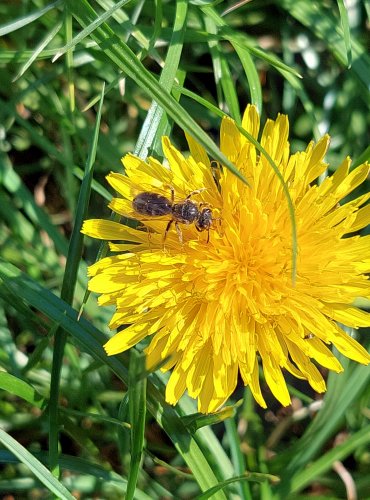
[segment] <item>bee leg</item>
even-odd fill
[[[179,241],[182,246],[183,242],[183,238],[181,229],[178,223],[179,222],[175,222],[175,226],[179,240]]]
[[[165,184],[164,187],[169,188],[171,192],[171,200],[172,204],[174,203],[175,193],[174,187],[173,186],[169,184]]]
[[[190,192],[186,198],[184,199],[186,200],[190,199],[190,197],[194,195],[199,194],[204,191],[208,189],[206,188],[203,188],[195,190],[191,192]]]
[[[210,228],[208,228],[207,231],[207,239],[206,243],[208,244],[210,240]],[[195,223],[195,227],[198,232],[203,232],[203,229],[200,229]]]
[[[174,222],[172,218],[168,223],[165,230],[163,237],[163,245],[164,245],[167,235],[167,234],[169,231],[173,222]]]

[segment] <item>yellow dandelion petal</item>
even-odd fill
[[[257,140],[260,127],[260,118],[256,106],[252,105],[248,105],[243,115],[242,122],[242,127],[248,132]]]
[[[252,372],[249,377],[247,383],[247,379],[245,379],[245,384],[249,386],[252,393],[255,399],[259,405],[263,408],[267,408],[267,406],[262,394],[259,382],[259,366],[256,358],[254,367]]]
[[[270,388],[272,393],[278,401],[280,401],[283,406],[288,406],[291,402],[290,397],[283,374],[275,358],[271,356],[267,353],[261,353],[263,370],[265,377],[266,382]]]
[[[203,350],[199,350],[188,370],[186,379],[188,391],[190,396],[194,398],[197,398],[201,392],[207,378],[211,378],[212,375],[210,370],[212,361],[210,356]]]
[[[267,120],[266,124],[263,130],[261,140],[261,144],[277,165],[283,162],[282,170],[284,170],[288,159],[289,151],[288,135],[289,133],[289,124],[287,116],[283,115],[278,115],[277,121]],[[262,155],[261,160],[268,166],[269,165],[265,157]],[[268,167],[271,173],[271,167]]]
[[[341,304],[333,304],[333,303],[327,306],[330,308],[330,316],[337,321],[350,327],[356,328],[363,327],[370,327],[370,313],[361,310],[355,307],[346,306]]]
[[[370,364],[370,356],[368,352],[354,339],[349,335],[344,332],[341,328],[337,326],[336,329],[336,337],[332,341],[336,348],[344,355],[348,358],[363,364]]]
[[[107,342],[104,347],[108,355],[114,355],[126,350],[135,345],[147,336],[147,324],[141,324],[137,325],[133,325],[123,331],[118,333]]]
[[[186,133],[185,134],[185,135],[187,142],[189,146],[190,153],[191,155],[197,163],[200,163],[207,167],[211,167],[211,163],[208,156],[206,151],[190,134]],[[207,169],[205,172],[209,172]]]
[[[154,190],[163,188],[163,184],[167,184],[172,182],[172,178],[171,171],[165,169],[163,172],[163,166],[156,160],[152,158],[148,158],[147,162],[131,154],[127,154],[122,160],[131,190],[137,191]],[[118,177],[117,173],[114,177],[113,175],[108,176],[108,181],[117,192],[120,192],[119,188],[122,186],[122,182]]]
[[[106,176],[106,179],[108,183],[112,186],[115,191],[125,198],[130,198],[131,192],[131,184],[127,177],[122,174],[112,172]]]
[[[112,199],[108,205],[109,208],[113,211],[125,217],[131,218],[135,218],[135,213],[132,207],[132,201],[126,199],[120,198],[112,198]]]
[[[182,364],[178,363],[172,372],[166,387],[166,401],[170,404],[176,404],[181,397],[184,393],[186,389],[186,374],[182,368]]]
[[[317,368],[310,360],[305,354],[295,343],[288,340],[289,346],[289,353],[293,362],[294,362],[299,369],[302,374],[309,382],[315,391],[320,393],[325,391],[326,389],[325,381],[323,380],[322,376]]]
[[[283,406],[291,403],[285,379],[285,370],[297,378],[306,380],[316,392],[323,392],[327,388],[319,366],[338,372],[344,370],[330,347],[335,346],[344,356],[364,364],[370,363],[370,356],[362,346],[336,323],[353,328],[370,326],[370,314],[357,307],[356,298],[370,299],[370,257],[368,252],[370,237],[353,234],[370,222],[369,192],[343,203],[344,198],[365,181],[370,170],[366,163],[350,171],[350,159],[346,158],[337,169],[320,184],[314,183],[327,167],[324,158],[331,139],[326,135],[316,143],[311,142],[304,151],[289,154],[289,123],[286,116],[280,114],[276,120],[268,120],[262,130],[261,144],[275,162],[287,184],[295,211],[298,249],[296,278],[292,283],[292,255],[291,218],[282,185],[268,161],[242,133],[230,118],[222,119],[220,134],[220,148],[248,180],[250,185],[245,185],[228,170],[212,161],[204,149],[191,136],[187,136],[191,156],[183,156],[165,136],[161,142],[169,166],[164,166],[152,157],[145,161],[130,154],[122,158],[126,175],[110,173],[107,180],[119,195],[109,205],[114,212],[138,220],[137,229],[116,222],[95,220],[84,222],[83,231],[86,235],[110,241],[110,249],[118,255],[106,257],[89,268],[89,289],[99,294],[100,305],[114,305],[116,309],[109,326],[115,328],[126,327],[108,341],[105,348],[109,356],[124,351],[149,336],[146,351],[148,369],[172,370],[166,389],[166,402],[175,405],[185,392],[198,401],[198,411],[206,413],[215,411],[231,396],[240,380],[249,388],[258,404],[265,408],[266,404],[260,382],[261,368],[266,384]],[[135,212],[132,200],[143,191],[166,197],[168,206],[161,217],[152,217],[150,205],[140,214]],[[260,120],[256,107],[248,106],[243,116],[242,127],[257,140],[260,134]]]
[[[173,174],[173,182],[174,186],[181,190],[184,195],[188,187],[185,179],[192,177],[193,173],[190,167],[188,161],[184,157],[171,143],[168,137],[162,137],[162,145],[164,153],[171,167],[171,171]]]
[[[350,227],[350,232],[358,231],[359,230],[364,228],[368,225],[370,224],[370,204],[369,204],[357,211],[356,216]],[[366,200],[369,199],[369,196],[366,196]]]
[[[220,149],[228,158],[232,159],[236,157],[239,153],[243,139],[236,126],[234,121],[230,118],[227,117],[222,120],[220,132]]]
[[[85,221],[82,228],[82,232],[88,236],[105,240],[124,240],[141,243],[145,238],[145,234],[142,232],[113,221],[98,219],[91,219]]]
[[[114,275],[116,273],[116,269],[121,267],[125,261],[130,261],[135,254],[127,253],[110,257],[106,257],[92,265],[88,267],[89,276],[91,277],[99,274],[104,271],[104,274],[109,273],[110,269]]]
[[[201,389],[198,398],[198,411],[204,413],[214,412],[225,402],[226,398],[222,397],[218,397],[215,393],[215,389],[212,376],[213,370],[212,364],[210,364],[209,370]]]

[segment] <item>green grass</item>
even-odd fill
[[[213,156],[239,175],[217,147],[221,111],[239,121],[247,102],[255,103],[264,118],[287,113],[291,124],[290,141],[294,151],[327,132],[332,138],[328,160],[333,171],[348,154],[356,164],[368,158],[370,60],[366,50],[366,17],[370,5],[360,1],[348,12],[344,2],[288,0],[242,2],[172,1],[65,1],[21,0],[0,5],[0,495],[12,494],[16,498],[124,498],[151,499],[169,498],[264,499],[347,498],[345,484],[337,472],[340,461],[354,480],[359,498],[370,498],[369,455],[369,369],[341,359],[345,373],[328,375],[328,393],[317,403],[305,384],[293,383],[294,407],[285,410],[272,402],[270,410],[259,410],[249,392],[240,389],[229,404],[240,404],[210,416],[197,415],[195,403],[184,396],[176,407],[169,407],[163,399],[167,376],[157,372],[143,379],[143,361],[137,350],[108,358],[101,347],[110,334],[107,327],[112,310],[98,307],[96,297],[86,294],[87,268],[105,249],[79,233],[84,217],[110,217],[106,204],[111,196],[104,178],[109,171],[121,171],[120,159],[126,152],[161,158],[161,135],[167,135],[185,151],[184,130],[192,134]]]

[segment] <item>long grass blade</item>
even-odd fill
[[[51,10],[57,7],[62,4],[62,0],[58,0],[54,2],[37,11],[35,11],[30,14],[26,16],[21,17],[13,22],[0,26],[0,36],[3,36],[9,33],[11,33],[26,26],[30,24]]]
[[[101,99],[96,121],[94,133],[86,166],[85,174],[82,181],[73,230],[68,251],[65,271],[61,293],[61,298],[69,304],[72,304],[73,299],[80,259],[82,254],[83,238],[81,231],[82,226],[87,214],[92,182],[93,169],[96,153],[101,116],[104,91],[104,86],[103,86]],[[61,370],[64,351],[67,338],[67,331],[61,327],[56,329],[53,355],[52,374],[50,388],[49,415],[49,446],[50,464],[51,470],[58,474],[58,436],[59,432],[58,417],[58,409],[59,393]]]
[[[84,351],[89,353],[94,359],[103,363],[119,377],[128,386],[127,355],[123,355],[108,357],[102,347],[107,339],[100,331],[83,318],[77,321],[78,313],[65,302],[37,283],[22,273],[14,266],[0,260],[0,287],[5,286],[14,294],[61,326],[66,332],[72,336],[76,344]],[[219,480],[215,475],[212,467],[197,442],[181,422],[181,416],[175,408],[169,406],[164,400],[164,384],[156,374],[152,374],[147,384],[147,406],[149,411],[156,419],[159,425],[164,429],[183,458],[191,469],[200,487],[204,491],[218,484]],[[226,500],[225,494],[221,491],[215,493],[215,500]]]
[[[52,475],[46,467],[40,462],[25,448],[21,445],[12,437],[2,429],[0,427],[0,442],[7,448],[23,463],[29,468],[32,472],[51,492],[55,494],[57,498],[64,500],[74,500],[74,498],[70,492],[54,477]]]
[[[91,33],[91,36],[104,51],[105,56],[121,69],[131,78],[151,97],[158,102],[182,129],[194,137],[210,154],[213,158],[221,163],[243,182],[249,184],[245,178],[226,157],[202,129],[176,100],[173,96],[163,89],[156,79],[142,64],[128,46],[121,41],[115,34],[112,29],[103,23]],[[73,14],[83,27],[89,26],[95,20],[97,16],[95,12],[86,0],[76,3],[68,0],[68,4]]]
[[[132,500],[134,497],[141,463],[144,444],[144,437],[146,417],[146,379],[141,376],[145,371],[145,355],[142,353],[139,354],[136,350],[132,350],[130,354],[129,381],[128,398],[129,396],[129,411],[131,427],[131,457],[126,496],[126,500]]]
[[[175,18],[172,35],[164,66],[160,76],[159,83],[166,91],[171,92],[176,76],[178,69],[183,46],[184,36],[186,25],[188,2],[184,0],[176,1],[176,9]],[[148,156],[148,151],[160,152],[160,138],[168,133],[168,121],[164,114],[163,108],[154,100],[146,116],[136,144],[134,153],[138,156],[144,159]]]

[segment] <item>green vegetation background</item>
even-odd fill
[[[262,499],[351,498],[351,487],[361,499],[370,498],[370,480],[369,369],[341,359],[347,371],[342,375],[328,374],[328,392],[322,400],[295,381],[293,407],[284,410],[271,400],[269,411],[260,411],[248,392],[238,391],[235,400],[243,398],[241,405],[214,416],[197,416],[195,404],[184,397],[175,409],[164,404],[163,391],[166,377],[157,373],[143,378],[143,360],[138,350],[108,359],[102,350],[111,311],[98,307],[94,296],[85,305],[82,320],[77,317],[85,296],[87,265],[95,261],[99,248],[95,241],[84,241],[79,231],[84,217],[110,217],[106,205],[111,196],[104,178],[108,172],[121,170],[120,158],[128,151],[161,157],[160,136],[168,133],[180,148],[186,149],[182,130],[189,130],[216,159],[220,157],[217,142],[221,108],[238,121],[248,101],[257,105],[264,120],[281,112],[289,114],[293,151],[328,132],[332,138],[328,160],[333,171],[348,154],[357,166],[368,158],[370,62],[367,52],[370,5],[369,0],[348,2],[342,0],[310,1],[301,0],[249,1],[72,1],[19,0],[0,4],[0,445],[0,493],[3,498],[130,498],[145,499],[168,498]],[[360,333],[364,343],[370,344],[365,332]]]

